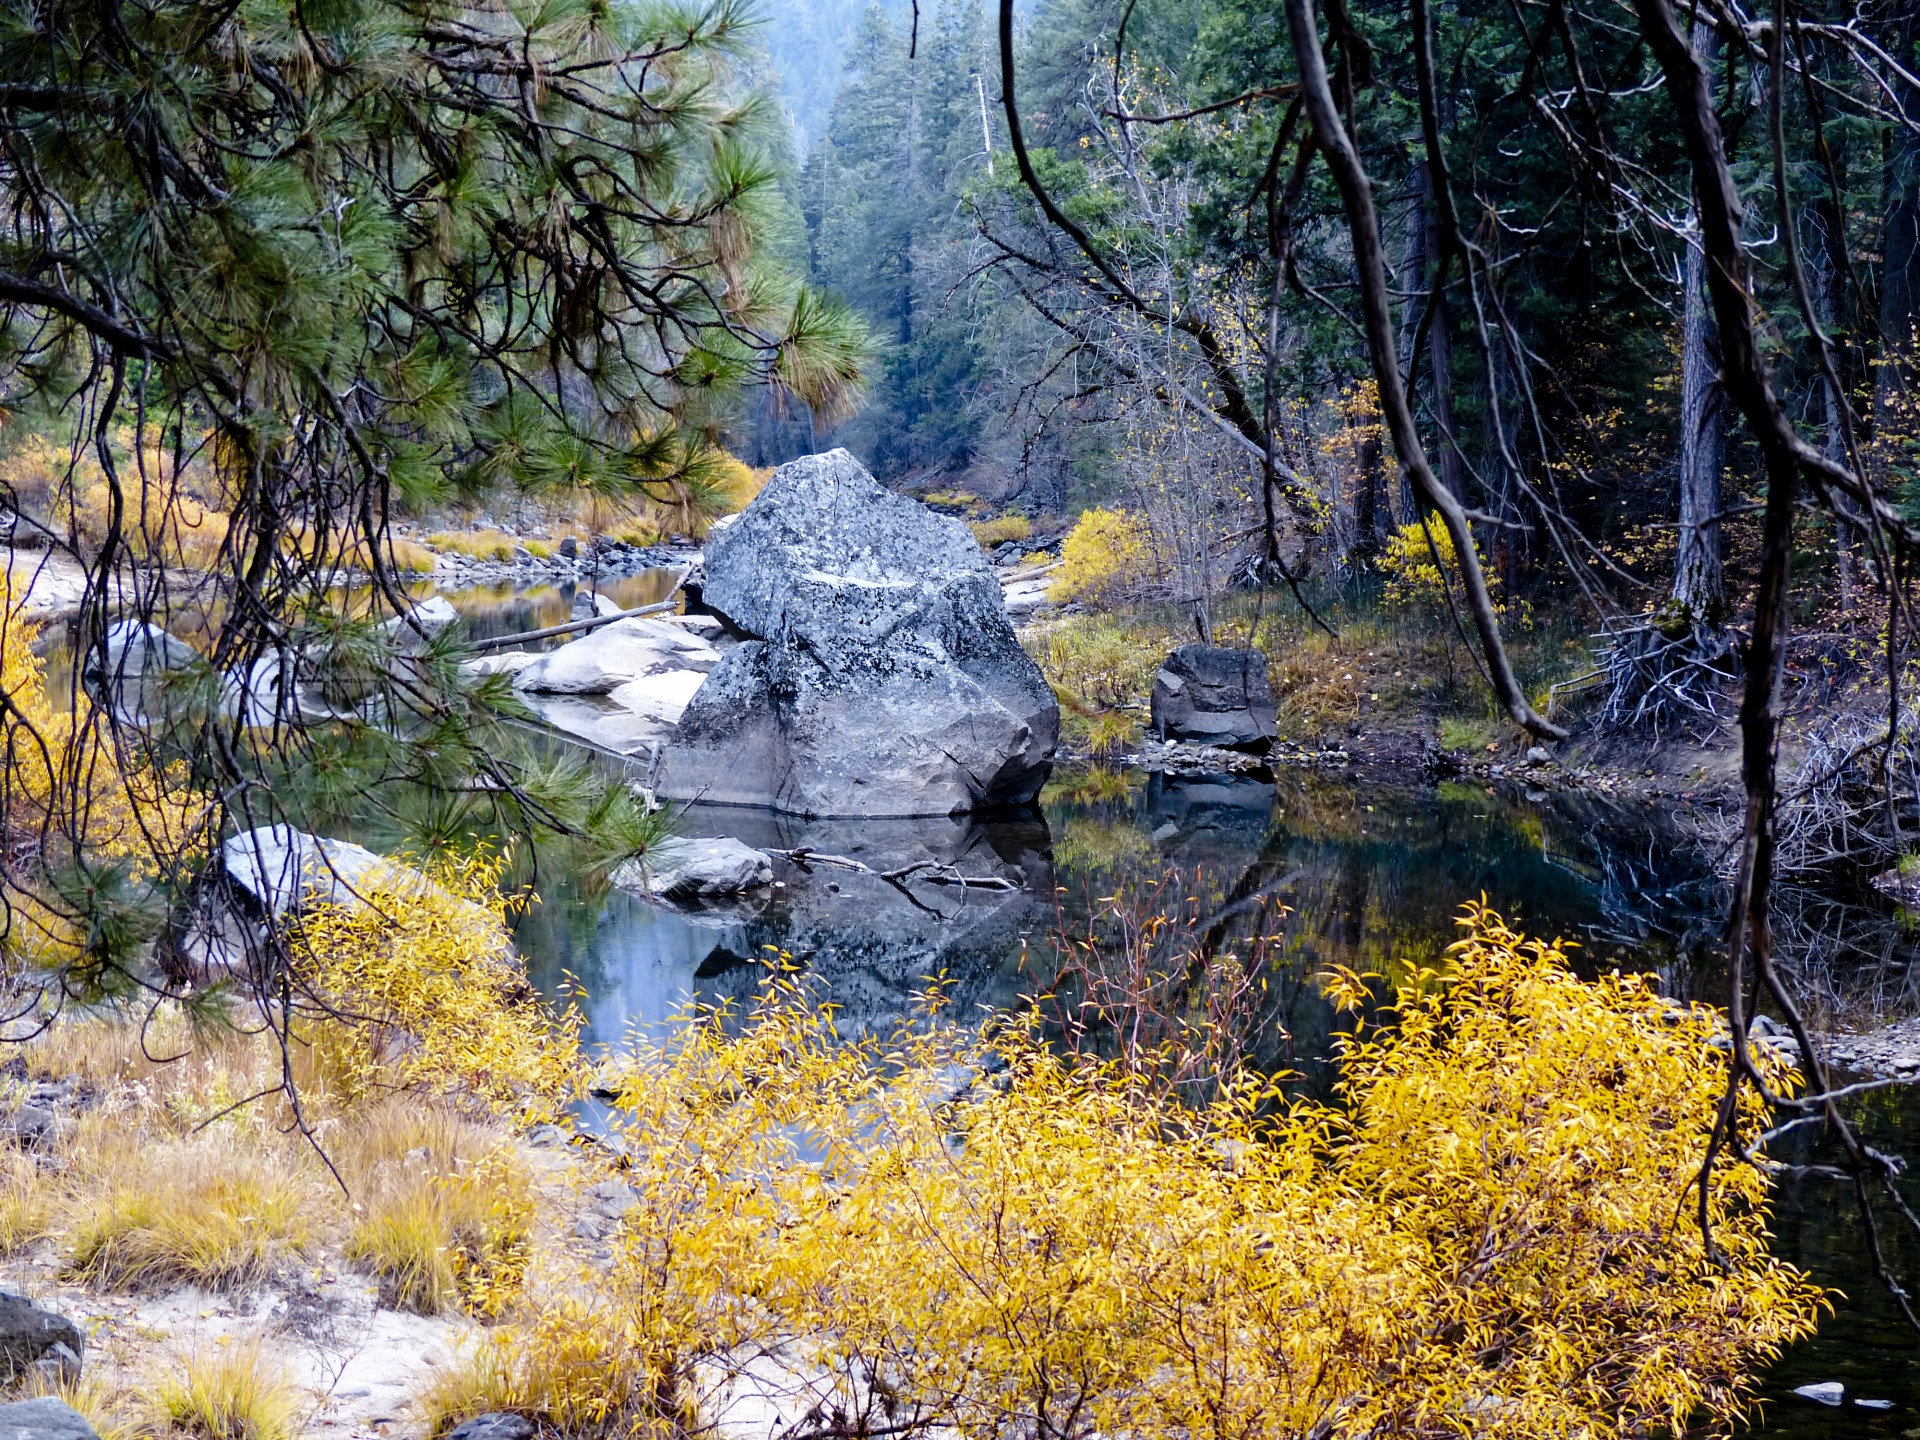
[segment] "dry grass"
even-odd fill
[[[94,1183],[81,1198],[68,1239],[68,1273],[108,1290],[152,1289],[174,1284],[196,1284],[213,1290],[237,1290],[264,1283],[287,1269],[315,1240],[315,1178],[268,1135],[255,1135],[251,1145],[236,1144],[232,1134],[156,1146],[137,1137],[123,1153],[94,1157]]]
[[[356,1197],[355,1213],[342,1253],[379,1278],[383,1305],[430,1316],[461,1308],[477,1314],[497,1314],[518,1292],[530,1250],[533,1195],[527,1175],[500,1146],[498,1134],[440,1107],[388,1104],[342,1133],[334,1156]]]
[[[436,549],[460,554],[476,560],[511,562],[515,557],[517,548],[522,548],[539,559],[551,559],[556,547],[553,541],[512,536],[496,529],[436,532],[427,537],[427,543]]]
[[[265,1354],[259,1340],[211,1345],[157,1366],[147,1382],[144,1403],[139,1407],[142,1426],[151,1435],[193,1437],[197,1440],[291,1440],[301,1427],[305,1408],[299,1394],[280,1367]]]
[[[1027,517],[1015,514],[970,522],[969,528],[983,551],[990,551],[1009,541],[1024,541],[1032,535],[1032,523]]]
[[[51,1234],[52,1183],[31,1156],[11,1152],[0,1160],[0,1256],[14,1256]]]

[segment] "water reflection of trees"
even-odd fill
[[[1721,1001],[1725,886],[1694,828],[1674,813],[1571,795],[1531,803],[1472,784],[1382,785],[1336,775],[1286,773],[1272,786],[1252,781],[1151,779],[1126,785],[1081,783],[1054,792],[1052,811],[1058,881],[1084,923],[1095,909],[1090,899],[1154,883],[1169,867],[1216,908],[1214,948],[1248,948],[1263,924],[1277,985],[1271,1008],[1292,1039],[1277,1051],[1297,1065],[1326,1052],[1331,1026],[1311,977],[1335,965],[1379,975],[1389,987],[1443,963],[1463,902],[1481,895],[1523,929],[1578,942],[1572,957],[1581,968],[1653,970],[1676,998]],[[1910,933],[1874,899],[1790,885],[1779,892],[1777,926],[1783,965],[1804,1002],[1822,1020],[1843,1022],[1920,1010],[1920,985]]]

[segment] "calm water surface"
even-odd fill
[[[1224,778],[1185,781],[1094,773],[1059,776],[1034,815],[989,821],[806,822],[733,808],[693,807],[683,819],[686,832],[863,859],[878,870],[924,858],[1020,882],[1019,894],[959,892],[918,884],[906,895],[872,876],[824,868],[780,871],[785,887],[743,906],[674,912],[570,874],[541,877],[545,903],[522,920],[519,938],[539,984],[555,994],[569,980],[583,990],[592,1039],[614,1043],[632,1027],[659,1025],[689,1001],[749,996],[769,949],[790,953],[824,986],[851,1027],[882,1027],[907,1014],[925,977],[942,973],[962,1006],[1014,1006],[1052,980],[1056,933],[1084,933],[1088,915],[1119,888],[1150,889],[1173,867],[1180,883],[1158,894],[1162,905],[1192,904],[1242,947],[1262,933],[1277,963],[1263,1061],[1291,1066],[1318,1088],[1334,1019],[1310,977],[1330,963],[1389,973],[1436,959],[1457,934],[1460,903],[1481,896],[1530,933],[1567,937],[1580,967],[1657,970],[1668,994],[1718,1000],[1714,950],[1723,892],[1678,831],[1686,817],[1494,793],[1473,785],[1386,785],[1347,777],[1283,772],[1276,783]],[[1920,1346],[1865,1268],[1858,1221],[1839,1191],[1808,1182],[1781,1195],[1777,1228],[1781,1251],[1845,1294],[1815,1340],[1793,1351],[1769,1379],[1767,1412],[1753,1434],[1776,1437],[1920,1436]],[[1884,1001],[1905,994],[1908,947],[1888,916],[1814,896],[1798,932],[1847,931],[1858,954],[1872,953],[1870,982]],[[1883,1095],[1860,1113],[1875,1142],[1920,1156],[1920,1106]],[[1824,1408],[1792,1397],[1794,1385],[1837,1378],[1856,1396],[1894,1401],[1891,1412]],[[1810,941],[1802,983],[1829,997],[1846,989],[1850,961]],[[1920,1254],[1906,1237],[1889,1234],[1892,1256],[1908,1275],[1920,1273]]]

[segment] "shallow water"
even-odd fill
[[[1481,896],[1528,933],[1567,937],[1579,968],[1657,970],[1669,994],[1717,999],[1714,957],[1722,890],[1678,833],[1685,816],[1491,793],[1475,785],[1386,784],[1336,775],[1283,772],[1277,781],[1093,775],[1059,777],[1034,815],[985,821],[806,822],[747,810],[695,806],[684,817],[688,834],[736,836],[759,846],[844,855],[882,869],[929,857],[967,874],[1017,879],[1020,893],[960,892],[816,866],[810,874],[783,865],[784,888],[747,905],[675,912],[574,876],[543,876],[545,903],[522,920],[519,937],[538,985],[554,993],[570,978],[584,992],[591,1039],[616,1042],[629,1027],[659,1025],[689,1001],[749,996],[768,950],[787,952],[824,986],[850,1027],[883,1027],[908,1013],[927,977],[942,973],[962,1007],[1016,1005],[1054,981],[1056,934],[1085,934],[1088,914],[1122,886],[1151,887],[1172,867],[1179,878],[1157,901],[1216,919],[1228,945],[1269,944],[1276,967],[1260,1060],[1294,1068],[1317,1089],[1334,1019],[1310,977],[1333,963],[1391,975],[1436,959],[1457,934],[1461,902]],[[1768,1409],[1753,1434],[1778,1437],[1920,1435],[1920,1345],[1870,1278],[1848,1197],[1813,1181],[1782,1194],[1777,1228],[1782,1252],[1847,1294],[1815,1340],[1794,1350],[1768,1380]],[[1920,1105],[1882,1095],[1861,1113],[1882,1144],[1920,1156]],[[1838,1378],[1857,1396],[1894,1401],[1892,1411],[1830,1410],[1790,1396],[1794,1385]],[[1910,1274],[1920,1271],[1920,1251],[1892,1234],[1889,1248]],[[1908,959],[1903,942],[1883,954],[1876,984]]]

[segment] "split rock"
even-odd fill
[[[630,859],[615,868],[610,878],[618,885],[656,895],[679,899],[738,893],[770,883],[773,877],[772,861],[765,853],[731,838],[709,839],[669,839],[654,846],[643,859]]]

